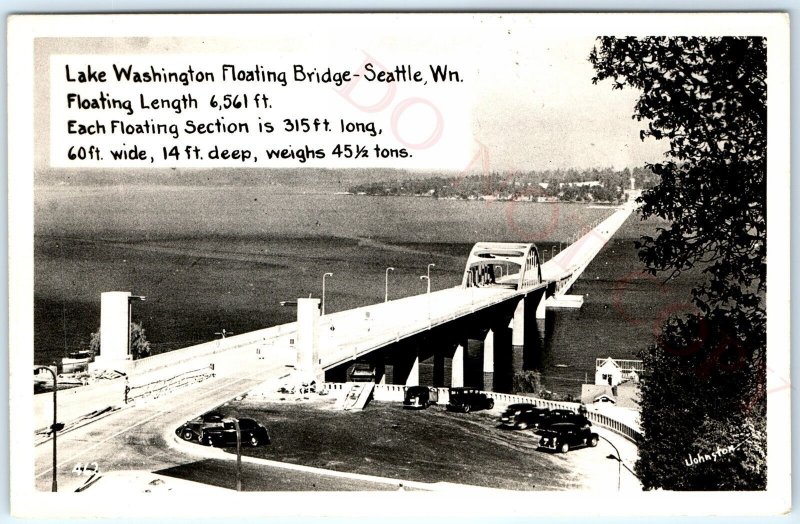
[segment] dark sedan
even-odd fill
[[[528,403],[518,403],[509,405],[506,410],[502,413],[499,420],[501,425],[515,429],[523,430],[529,428],[538,428],[548,420],[549,410],[546,408],[539,408],[532,404]]]
[[[232,419],[224,419],[221,425],[205,429],[200,439],[200,443],[217,447],[236,446],[237,440],[235,421]],[[241,443],[256,447],[260,445],[266,445],[270,444],[270,438],[267,429],[255,420],[247,418],[242,418],[238,420],[240,433]]]
[[[555,410],[550,410],[547,416],[547,420],[542,425],[543,427],[559,423],[571,423],[583,427],[591,427],[591,421],[585,416],[567,409],[553,409]]]
[[[549,426],[536,432],[541,437],[537,447],[552,450],[559,451],[566,454],[570,449],[587,446],[592,447],[598,446],[599,436],[587,427],[572,423],[564,422],[560,422]]]
[[[467,413],[473,410],[486,409],[491,410],[494,406],[494,400],[478,390],[473,388],[456,387],[449,389],[449,401],[446,406],[446,409],[452,411],[460,411]]]
[[[176,434],[186,441],[201,441],[201,437],[205,429],[217,426],[221,426],[223,422],[224,416],[221,412],[212,411],[190,420],[185,423],[176,430]]]

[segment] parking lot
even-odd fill
[[[217,409],[229,416],[254,418],[269,428],[272,444],[268,446],[242,448],[245,455],[289,463],[353,473],[431,483],[444,482],[517,490],[617,489],[618,463],[607,458],[612,449],[604,440],[595,448],[575,449],[566,454],[537,451],[538,437],[531,430],[515,431],[498,428],[499,409],[467,413],[446,412],[442,406],[433,406],[425,410],[404,410],[399,403],[371,402],[364,411],[336,411],[333,398],[310,395],[307,401],[265,401],[246,399],[226,403]],[[228,452],[235,453],[235,448],[227,448]]]

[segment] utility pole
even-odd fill
[[[326,278],[334,274],[330,272],[325,272],[322,278],[322,290],[321,311],[321,315],[324,316],[325,314],[325,306],[326,282]]]
[[[389,273],[390,271],[394,271],[396,269],[393,267],[387,267],[385,273],[385,302],[388,302],[388,285]]]
[[[237,454],[236,471],[236,490],[240,492],[242,489],[242,482],[241,478],[242,474],[241,469],[241,434],[240,427],[238,419],[234,419],[234,422],[236,434],[236,450]]]
[[[53,423],[51,427],[53,447],[52,454],[52,475],[51,492],[57,492],[57,432],[64,427],[57,422],[57,390],[58,386],[57,381],[57,374],[55,370],[47,366],[35,366],[33,370],[44,369],[51,373],[53,377]]]

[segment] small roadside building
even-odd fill
[[[616,386],[626,381],[630,381],[638,383],[640,375],[643,370],[643,364],[641,360],[616,360],[610,357],[603,359],[596,359],[595,385],[601,385]]]
[[[626,381],[616,386],[591,384],[583,384],[581,394],[581,402],[588,406],[593,405],[612,405],[621,408],[634,409],[638,408],[639,391],[638,384],[631,381]]]
[[[619,365],[611,357],[607,358],[596,366],[595,381],[595,385],[601,385],[614,386],[622,382],[622,371]]]

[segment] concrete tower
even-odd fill
[[[127,367],[127,363],[130,359],[129,350],[129,330],[130,316],[129,312],[131,292],[114,291],[101,293],[101,328],[100,353],[92,364],[90,369],[109,369],[124,371]]]

